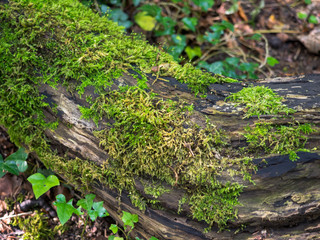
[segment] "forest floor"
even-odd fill
[[[320,47],[320,29],[317,35],[309,34],[317,30],[316,25],[298,20],[296,16],[301,9],[288,7],[295,1],[284,0],[274,1],[265,1],[265,5],[257,19],[256,28],[267,29],[271,29],[265,33],[269,43],[268,51],[270,55],[277,59],[280,63],[269,69],[268,76],[275,77],[310,74],[320,74],[320,56],[316,52]],[[13,204],[22,193],[26,200],[33,198],[33,193],[30,185],[26,179],[29,176],[21,175],[18,177],[8,174],[0,180],[0,239],[20,239],[25,230],[21,229],[17,226],[12,226],[13,218],[11,217],[4,219],[3,218],[21,213],[17,203]],[[88,226],[85,232],[85,239],[93,239],[100,240],[107,239],[111,233],[109,226],[115,223],[113,219],[109,217],[98,218],[98,220]],[[288,238],[277,238],[277,230],[263,230],[247,235],[247,239],[265,240],[270,239],[320,239],[320,224],[309,231],[311,232],[295,237],[288,234]],[[81,239],[80,235],[83,229],[83,223],[78,217],[74,216],[66,223],[66,229],[62,232],[58,232],[53,239]],[[0,154],[5,158],[19,149],[11,143],[9,138],[5,131],[0,126]],[[47,221],[49,228],[53,228],[59,224],[57,218],[48,217]],[[296,34],[283,31],[277,32],[277,27],[282,27],[287,25],[286,29],[297,29]],[[35,159],[29,158],[27,161],[35,166],[41,165]],[[34,210],[19,218],[25,218],[37,214]],[[249,4],[242,6],[247,13],[253,10]],[[302,42],[299,38],[298,35],[311,36]],[[77,195],[73,189],[70,193],[70,197],[77,199]],[[319,17],[320,7],[315,11],[311,11]],[[4,200],[7,196],[12,199],[11,204]],[[149,42],[156,41],[153,36],[149,36]],[[260,73],[259,78],[265,78],[267,75]],[[48,196],[46,199],[51,204],[53,200]],[[306,41],[308,42],[309,49],[305,48]],[[254,47],[259,51],[259,43]],[[282,235],[278,230],[278,236]],[[136,27],[132,29],[139,31]],[[214,58],[208,61],[214,61]]]

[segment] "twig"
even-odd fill
[[[34,212],[31,211],[27,212],[14,215],[4,216],[6,217],[1,217],[0,220],[2,220],[10,218],[22,216],[27,215],[29,215],[33,213]]]
[[[102,16],[102,12],[101,11],[98,3],[97,0],[94,0],[94,4],[96,9],[100,16]]]

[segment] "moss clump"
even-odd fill
[[[229,140],[208,121],[206,129],[201,129],[188,119],[191,113],[183,102],[164,101],[135,86],[117,91],[112,91],[98,99],[98,101],[89,108],[80,108],[85,118],[92,118],[97,121],[104,118],[116,120],[105,129],[94,134],[100,138],[100,144],[110,154],[110,159],[104,164],[104,168],[114,173],[119,189],[125,189],[130,192],[132,201],[139,207],[143,209],[145,205],[144,200],[139,195],[135,187],[135,177],[141,177],[152,178],[164,181],[173,186],[183,188],[188,192],[189,202],[194,217],[199,220],[204,220],[211,226],[215,221],[221,226],[226,224],[228,220],[236,217],[234,208],[238,203],[237,198],[243,187],[239,184],[230,182],[222,183],[218,180],[219,176],[230,176],[230,181],[234,175],[239,175],[246,179],[250,179],[250,172],[255,169],[251,163],[251,159],[228,159],[220,157]]]
[[[218,179],[220,175],[229,174],[231,182],[234,175],[239,175],[245,178],[254,167],[245,160],[229,159],[221,157],[228,140],[211,123],[204,129],[199,128],[189,120],[190,115],[188,106],[181,102],[175,103],[159,99],[150,93],[137,88],[123,88],[116,91],[108,91],[114,80],[133,67],[139,69],[145,73],[151,72],[153,66],[167,65],[160,74],[171,76],[186,84],[196,93],[204,92],[209,84],[217,82],[229,82],[234,80],[204,73],[188,65],[181,66],[173,60],[171,56],[148,44],[137,35],[126,36],[116,24],[89,11],[77,1],[69,0],[48,1],[42,0],[17,0],[0,6],[0,76],[0,123],[7,128],[11,138],[16,144],[25,143],[31,151],[35,151],[46,166],[67,177],[69,182],[86,187],[97,180],[119,190],[127,190],[133,203],[143,209],[146,203],[135,187],[134,178],[139,177],[149,177],[166,182],[175,187],[182,187],[187,191],[194,218],[204,220],[211,225],[216,221],[221,225],[226,224],[227,220],[235,216],[234,207],[237,203],[237,196],[243,187],[236,183],[221,183]],[[45,97],[39,93],[38,88],[43,84],[48,84],[53,87],[60,83],[72,91],[76,91],[82,96],[86,87],[93,86],[96,92],[102,94],[89,109],[82,108],[83,117],[90,117],[97,121],[104,116],[116,121],[95,134],[101,139],[101,146],[107,150],[111,157],[101,168],[80,159],[67,160],[54,152],[46,140],[44,131],[48,129],[54,130],[59,122],[46,122],[43,110],[51,107],[43,101]],[[196,208],[205,204],[209,205],[203,209]],[[225,191],[227,199],[222,198]],[[213,214],[212,209],[219,214]]]
[[[252,116],[257,116],[264,115],[277,114],[282,113],[287,115],[295,112],[294,110],[289,108],[282,103],[284,99],[280,96],[276,94],[273,90],[267,87],[263,86],[249,86],[251,87],[244,88],[240,91],[236,93],[231,94],[227,99],[237,103],[237,106],[244,103],[246,112],[243,118],[248,118]]]
[[[298,151],[308,151],[304,147],[308,137],[304,136],[311,133],[314,131],[310,124],[306,124],[292,123],[286,126],[269,123],[258,123],[253,127],[248,126],[245,128],[246,132],[244,135],[247,140],[249,144],[249,150],[257,152],[257,151],[262,150],[266,153],[289,154],[290,160],[295,160],[299,158],[296,153]]]
[[[53,229],[50,228],[48,222],[48,218],[44,216],[44,213],[39,213],[36,210],[34,216],[29,216],[25,218],[21,217],[18,217],[14,218],[14,220],[12,224],[19,227],[23,232],[24,230],[23,239],[28,240],[48,240],[55,239],[55,237],[54,237],[58,232],[59,231],[63,230],[61,225],[56,227]]]

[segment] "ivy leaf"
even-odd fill
[[[141,11],[147,12],[148,15],[156,18],[157,21],[159,21],[161,17],[161,13],[162,9],[158,6],[156,5],[145,4],[143,5],[137,9],[139,10],[143,10]]]
[[[186,27],[194,32],[196,31],[196,28],[195,28],[198,23],[198,19],[194,17],[184,17],[182,20],[182,21]]]
[[[204,11],[206,11],[204,12],[208,11],[208,9],[212,7],[214,3],[214,0],[192,0],[193,3],[198,6]]]
[[[28,155],[25,151],[25,149],[23,148],[19,148],[17,151],[6,158],[6,161],[12,160],[13,161],[22,160],[20,161],[25,161],[27,159]]]
[[[108,228],[114,233],[112,234],[116,234],[118,231],[118,226],[115,224],[110,224],[112,225]]]
[[[273,67],[275,65],[279,63],[279,61],[277,59],[270,56],[267,58],[267,64]]]
[[[149,240],[158,240],[158,238],[152,236]]]
[[[152,31],[155,26],[157,21],[156,21],[155,17],[149,16],[147,12],[143,11],[138,13],[134,16],[135,21],[143,30],[148,31]]]
[[[140,1],[141,0],[133,0],[133,4],[135,7],[139,5]]]
[[[185,50],[185,51],[187,54],[189,59],[191,60],[195,57],[197,56],[200,57],[202,56],[202,52],[200,47],[199,46],[192,48],[189,46],[187,46]]]
[[[316,16],[315,15],[311,15],[308,20],[309,23],[318,24],[318,20]]]
[[[105,208],[103,207],[103,203],[102,201],[100,202],[94,202],[93,205],[93,210],[89,210],[88,213],[90,217],[91,220],[94,221],[95,221],[98,216],[100,217],[104,217],[109,215]]]
[[[63,225],[69,220],[73,213],[77,214],[75,215],[79,215],[84,214],[79,210],[81,209],[80,206],[77,210],[72,204],[72,198],[70,201],[66,202],[66,199],[64,195],[62,194],[60,194],[56,196],[56,200],[53,204],[57,207],[57,214],[61,224]]]
[[[81,199],[77,202],[77,206],[79,206],[88,211],[91,210],[91,209],[93,205],[93,201],[96,196],[95,194],[87,194],[85,197],[85,199]]]
[[[2,162],[0,165],[0,169],[3,170],[3,174],[4,173],[1,177],[7,173],[8,172],[9,172],[15,175],[19,175],[19,173],[20,173],[18,168],[16,164],[16,161],[9,160],[9,161]]]
[[[51,175],[46,178],[45,176],[40,173],[36,173],[32,175],[27,179],[32,185],[32,186],[36,199],[37,199],[51,188],[60,184],[59,180],[55,175]]]
[[[174,34],[175,30],[174,28],[176,24],[176,23],[172,18],[168,17],[160,17],[160,18],[156,20],[163,26],[163,30],[161,30],[155,31],[155,35],[157,36],[170,35]]]
[[[122,211],[123,212],[122,221],[124,222],[125,228],[126,230],[126,226],[131,226],[131,228],[134,228],[134,223],[137,223],[138,221],[138,215],[129,213],[130,212]]]
[[[186,36],[184,35],[177,34],[173,34],[172,33],[171,38],[174,43],[175,44],[179,46],[184,46],[188,45],[186,43]]]
[[[219,61],[217,61],[209,65],[209,69],[208,70],[213,73],[217,74],[221,74],[222,73],[224,69],[223,66],[223,62]]]

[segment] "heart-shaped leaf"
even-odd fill
[[[60,194],[56,196],[56,200],[53,204],[57,207],[57,214],[61,224],[63,225],[69,220],[73,213],[77,214],[75,215],[79,215],[83,214],[80,209],[81,209],[80,206],[77,210],[72,204],[72,199],[67,202],[65,196],[62,194]]]
[[[36,173],[32,175],[27,179],[32,185],[32,186],[36,199],[37,199],[51,188],[60,184],[59,180],[55,175],[51,175],[46,178],[45,176],[40,173]]]
[[[88,211],[91,210],[93,203],[93,201],[96,196],[95,194],[87,194],[85,197],[85,199],[82,199],[77,202],[77,206],[81,206],[84,209]]]
[[[128,212],[124,211],[123,212],[122,210],[123,214],[122,218],[121,218],[124,223],[126,229],[126,226],[132,226],[130,227],[134,228],[134,223],[137,223],[138,221],[138,215],[136,214],[132,214]]]
[[[21,160],[24,161],[27,159],[28,155],[25,151],[25,149],[23,148],[19,148],[17,151],[6,158],[6,161],[12,160],[13,161]]]

